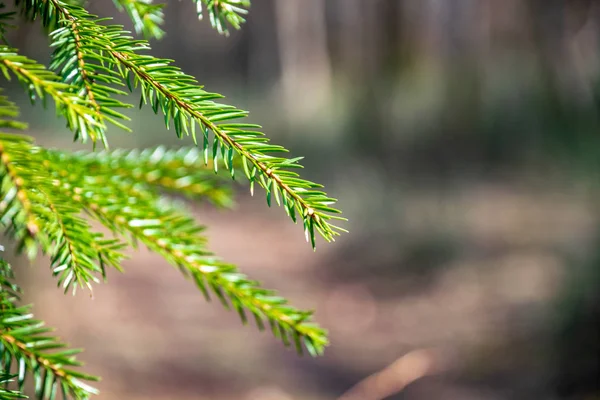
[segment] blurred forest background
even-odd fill
[[[315,254],[304,241],[301,227],[289,223],[282,210],[266,208],[263,197],[254,198],[240,185],[235,211],[217,211],[204,204],[194,208],[199,220],[207,225],[212,250],[302,307],[317,308],[316,319],[330,330],[332,344],[322,359],[299,358],[265,333],[241,326],[236,315],[215,304],[206,304],[193,285],[181,279],[179,272],[143,249],[133,253],[125,274],[110,273],[109,283],[96,287],[93,302],[86,295],[62,296],[42,259],[31,269],[24,260],[13,262],[37,313],[73,345],[84,347],[88,371],[103,376],[101,399],[325,400],[344,395],[343,400],[410,399],[600,399],[600,90],[600,2],[584,0],[254,0],[247,24],[228,38],[221,37],[204,21],[198,23],[192,1],[169,1],[165,11],[167,37],[153,45],[155,55],[173,59],[209,89],[227,95],[227,101],[251,111],[251,121],[262,124],[275,142],[291,147],[294,155],[306,155],[306,177],[324,183],[349,218],[349,233],[330,246],[319,242]],[[162,118],[144,110],[133,110],[132,135],[114,129],[108,136],[113,148],[192,144],[163,129]],[[24,105],[22,110],[40,144],[79,149],[54,113]],[[11,44],[39,60],[47,60],[50,53],[37,25],[12,33]],[[90,9],[103,17],[116,14],[112,1],[90,1]],[[26,104],[22,91],[14,84],[12,98]],[[130,27],[126,15],[117,15],[116,21]]]

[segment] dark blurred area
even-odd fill
[[[165,9],[167,38],[153,43],[154,55],[171,58],[209,89],[226,95],[228,101],[251,111],[251,121],[262,124],[273,140],[306,157],[305,177],[324,183],[346,213],[350,232],[333,244],[318,243],[315,254],[303,240],[302,228],[290,223],[281,209],[268,209],[261,195],[254,198],[241,186],[234,212],[218,211],[203,205],[194,208],[199,220],[207,226],[212,250],[302,307],[315,308],[317,320],[330,330],[332,345],[320,359],[299,358],[265,333],[242,327],[234,313],[224,312],[219,304],[206,304],[193,285],[159,258],[141,250],[133,252],[124,274],[111,273],[108,284],[97,287],[93,301],[81,293],[74,299],[57,291],[44,260],[18,270],[37,313],[75,346],[85,347],[89,371],[102,375],[102,399],[324,400],[429,399],[600,399],[600,2],[586,0],[254,0],[246,26],[228,38],[221,37],[204,21],[198,23],[192,1],[170,1]],[[162,118],[145,109],[131,112],[133,135],[113,129],[108,136],[113,148],[192,144],[162,129]],[[53,112],[30,107],[15,85],[12,98],[20,102],[39,144],[79,149]],[[12,44],[44,62],[50,55],[39,26],[31,25],[12,35]],[[90,2],[90,9],[102,17],[116,13],[111,1]],[[117,15],[116,21],[130,27],[125,15]]]

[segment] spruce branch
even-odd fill
[[[7,373],[2,373],[0,376],[0,400],[8,400],[28,398],[20,391],[11,390],[7,388],[14,381],[15,375],[11,375]]]
[[[250,0],[193,0],[196,5],[198,19],[203,20],[204,8],[206,7],[211,25],[221,34],[229,36],[229,31],[227,27],[227,23],[237,30],[241,29],[241,25],[246,21],[243,16],[247,15],[250,4]]]
[[[313,355],[321,354],[327,343],[326,331],[309,321],[313,312],[298,310],[288,305],[287,301],[270,290],[262,289],[257,282],[238,272],[235,266],[222,262],[213,256],[206,248],[206,238],[200,234],[205,228],[196,224],[194,220],[165,200],[142,188],[138,184],[122,180],[120,177],[102,174],[78,179],[75,175],[70,175],[74,180],[70,181],[71,187],[81,188],[81,195],[65,188],[65,196],[72,196],[72,201],[80,202],[94,217],[114,231],[127,236],[134,242],[139,241],[177,267],[187,276],[191,276],[199,288],[208,299],[210,289],[226,307],[232,306],[240,315],[243,321],[246,322],[246,311],[253,315],[260,330],[268,321],[275,336],[279,338],[288,346],[292,340],[300,353],[304,347]],[[60,158],[59,154],[52,152],[48,157],[59,157],[49,165],[57,165]]]
[[[210,166],[204,164],[201,153],[195,148],[183,148],[172,150],[160,147],[142,150],[121,150],[97,152],[79,152],[69,155],[63,154],[64,159],[60,162],[71,162],[75,157],[79,166],[92,175],[118,176],[131,183],[137,182],[147,185],[146,190],[161,189],[169,192],[182,194],[189,198],[198,199],[206,199],[215,205],[221,207],[230,207],[233,202],[230,184],[220,174],[214,174]],[[60,157],[60,152],[55,155]]]
[[[101,59],[89,36],[82,36],[77,20],[71,20],[68,25],[55,30],[50,34],[54,50],[49,68],[61,75],[62,81],[75,87],[79,96],[86,99],[94,110],[96,120],[105,120],[127,131],[131,130],[118,120],[130,121],[130,118],[115,110],[115,108],[130,108],[132,105],[113,99],[113,95],[125,95],[126,93],[109,85],[122,85],[121,81],[113,71],[104,68],[98,63]],[[105,127],[101,126],[99,134],[101,138],[105,137]]]
[[[33,145],[26,137],[0,134],[0,196],[2,207],[0,211],[0,222],[8,227],[8,232],[19,241],[19,249],[25,249],[30,258],[36,255],[39,246],[43,253],[50,255],[53,275],[58,277],[58,284],[64,288],[65,292],[71,288],[75,294],[77,287],[88,287],[91,291],[91,282],[99,282],[98,276],[106,277],[105,268],[108,265],[120,270],[120,263],[124,256],[120,253],[123,243],[110,239],[104,239],[103,235],[92,230],[88,222],[79,215],[83,208],[63,195],[60,187],[64,185],[60,175],[68,172],[62,168],[58,176],[52,177],[48,174],[49,165],[41,150]]]
[[[65,293],[72,287],[74,295],[77,287],[86,287],[92,292],[91,282],[99,283],[98,275],[106,279],[106,265],[109,265],[122,272],[120,264],[124,256],[119,251],[125,246],[117,240],[103,239],[103,235],[91,231],[89,223],[78,215],[82,209],[71,203],[66,203],[63,195],[56,195],[61,191],[42,191],[48,200],[48,206],[54,217],[53,225],[45,229],[56,229],[55,233],[51,231],[54,247],[50,250],[53,275],[58,277],[58,285],[64,288]]]
[[[7,233],[12,234],[19,244],[19,250],[25,250],[30,259],[36,256],[37,250],[37,242],[47,245],[44,234],[40,230],[33,209],[36,202],[24,188],[24,182],[15,169],[13,163],[9,162],[10,156],[4,152],[4,145],[0,142],[0,190],[0,223],[7,228]],[[0,96],[0,128],[26,129],[27,125],[13,119],[19,116],[19,109],[4,96]],[[24,136],[4,135],[5,141],[14,141],[19,143],[30,142],[30,139]]]
[[[11,74],[24,84],[28,90],[30,99],[33,103],[37,97],[41,99],[45,105],[48,97],[54,100],[58,113],[64,116],[70,129],[75,132],[76,139],[86,140],[90,137],[94,142],[99,139],[105,142],[105,138],[103,133],[105,128],[104,123],[96,114],[93,104],[73,92],[73,88],[69,85],[60,81],[59,77],[51,71],[47,70],[44,66],[24,56],[18,54],[16,50],[0,44],[0,68],[7,80],[11,80]]]
[[[1,95],[2,92],[0,88],[0,129],[9,129],[22,130],[27,129],[28,125],[15,119],[19,116],[19,109],[14,103],[10,102],[6,96]]]
[[[8,29],[9,28],[13,28],[16,26],[11,23],[16,13],[13,10],[8,12],[0,12],[0,42],[6,43],[5,35]],[[0,10],[5,9],[6,7],[5,3],[0,3]]]
[[[136,34],[142,34],[147,39],[160,39],[166,34],[160,27],[164,22],[164,16],[163,9],[166,4],[153,4],[151,0],[113,0],[118,9],[127,13],[132,21]]]
[[[332,241],[343,229],[333,224],[331,220],[345,220],[334,206],[336,199],[330,197],[320,189],[322,185],[302,179],[294,170],[302,167],[299,163],[300,158],[288,159],[271,154],[289,151],[281,146],[270,144],[258,125],[246,123],[232,123],[228,121],[246,117],[248,112],[212,101],[222,95],[204,91],[193,77],[184,73],[168,60],[137,53],[151,48],[145,40],[134,40],[118,26],[102,25],[100,20],[89,14],[85,9],[70,5],[58,0],[39,0],[35,3],[43,5],[52,4],[52,9],[61,16],[62,23],[68,25],[76,23],[82,36],[94,36],[95,45],[102,50],[102,59],[106,66],[116,68],[131,91],[139,85],[142,92],[140,104],[150,104],[155,112],[162,111],[167,128],[173,125],[177,136],[190,135],[196,140],[196,127],[202,132],[204,158],[207,163],[210,152],[214,161],[221,158],[233,177],[236,171],[233,163],[234,153],[241,157],[245,174],[252,187],[256,183],[265,189],[268,205],[272,204],[272,198],[285,209],[295,223],[297,212],[303,222],[306,238],[315,248],[315,230],[327,241]],[[209,143],[209,132],[213,133],[213,144]],[[214,162],[215,169],[218,164]]]
[[[140,90],[140,106],[149,105],[156,114],[162,113],[167,130],[173,128],[178,137],[191,136],[201,149],[168,150],[162,147],[140,151],[114,151],[69,153],[40,148],[25,137],[0,133],[0,222],[31,258],[39,249],[51,257],[52,270],[65,290],[86,286],[106,276],[105,265],[119,269],[123,258],[121,237],[132,244],[141,243],[181,270],[208,298],[214,295],[227,307],[237,311],[244,323],[252,315],[261,330],[268,323],[274,334],[287,345],[294,343],[300,353],[305,350],[314,355],[321,354],[327,344],[327,333],[311,321],[312,313],[291,307],[285,299],[239,272],[237,268],[216,258],[207,248],[204,230],[179,204],[163,196],[165,191],[198,199],[207,199],[220,206],[231,203],[230,186],[214,171],[225,170],[235,179],[237,171],[243,169],[253,195],[255,184],[265,189],[268,206],[275,202],[283,208],[293,221],[302,220],[307,240],[315,247],[315,231],[330,242],[343,230],[332,222],[343,219],[335,206],[336,200],[328,196],[319,184],[300,178],[301,158],[284,158],[287,148],[269,143],[259,125],[245,122],[248,112],[217,102],[222,95],[205,91],[193,77],[186,74],[169,60],[148,56],[149,43],[135,38],[121,27],[89,13],[79,0],[15,0],[22,14],[31,20],[39,19],[48,31],[54,51],[49,70],[17,53],[9,46],[0,46],[0,68],[6,77],[15,76],[28,87],[30,98],[53,99],[78,139],[106,142],[107,123],[128,129],[122,122],[129,119],[119,110],[131,106],[118,99],[127,87],[129,91]],[[11,346],[10,361],[18,351],[39,371],[39,363],[45,359],[45,376],[36,379],[38,397],[54,399],[55,391],[67,378],[57,368],[73,365],[46,352],[46,347],[27,346],[28,341],[49,332],[30,316],[5,319],[0,313],[0,328],[10,322],[21,323],[16,329],[0,330],[0,345]],[[239,29],[250,4],[248,0],[194,0],[200,17],[206,9],[212,24],[220,33],[229,34],[228,26]],[[154,5],[151,0],[112,0],[131,17],[137,32],[155,38],[162,36],[163,5]],[[17,114],[15,107],[0,96],[0,128],[25,128],[13,119]],[[118,239],[108,239],[93,230],[82,212],[111,229]],[[0,278],[0,287],[10,285]],[[0,13],[0,29],[5,18]],[[28,310],[14,306],[23,314]]]
[[[34,382],[35,394],[38,399],[54,399],[61,390],[64,398],[88,399],[91,394],[97,394],[97,390],[83,381],[98,381],[97,377],[83,373],[72,368],[83,365],[74,357],[82,351],[78,349],[70,349],[56,337],[49,335],[52,329],[45,327],[42,322],[33,318],[30,306],[19,306],[15,303],[19,300],[20,288],[13,283],[13,277],[11,268],[5,261],[0,259],[0,361],[2,370],[6,375],[11,369],[11,365],[16,364],[19,392],[10,391],[9,398],[17,398],[22,391],[28,375],[32,377]]]

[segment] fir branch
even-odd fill
[[[14,381],[15,375],[10,375],[6,372],[0,375],[0,400],[7,400],[27,398],[21,391],[17,391],[8,389],[6,388]]]
[[[98,45],[99,36],[105,35],[110,38],[114,33],[109,30],[103,30],[83,19],[73,17],[72,14],[87,12],[81,5],[62,1],[16,0],[17,6],[21,6],[22,14],[33,20],[37,18],[41,19],[47,28],[58,27],[49,34],[52,41],[51,46],[55,48],[49,68],[61,75],[63,82],[71,84],[78,95],[88,100],[97,117],[125,130],[130,131],[128,127],[122,124],[120,120],[128,121],[131,119],[115,109],[120,108],[132,108],[131,104],[125,103],[114,98],[115,95],[123,95],[127,93],[113,86],[124,86],[120,74],[107,67],[112,61],[104,55],[104,47]],[[128,37],[124,40],[130,41],[134,38]],[[106,129],[102,125],[102,135]],[[108,147],[105,141],[103,146]]]
[[[27,129],[28,125],[25,123],[15,120],[19,115],[19,109],[14,103],[10,102],[6,96],[1,95],[2,92],[0,88],[0,129],[11,129],[22,130]]]
[[[105,20],[90,14],[76,1],[52,0],[16,0],[21,12],[30,19],[39,18],[50,33],[54,50],[51,67],[59,76],[5,47],[0,47],[0,68],[8,78],[10,72],[29,86],[30,93],[43,99],[52,98],[78,137],[105,141],[105,121],[125,128],[120,121],[128,119],[116,109],[130,106],[114,98],[125,93],[114,86],[126,85],[130,91],[141,89],[140,105],[149,104],[155,113],[162,112],[167,129],[173,126],[177,137],[190,136],[197,142],[196,130],[202,142],[202,150],[168,151],[162,148],[141,152],[66,153],[38,148],[25,138],[0,134],[0,222],[27,250],[39,247],[52,257],[52,268],[63,287],[89,286],[100,275],[105,276],[104,264],[119,268],[121,241],[102,239],[79,214],[83,211],[134,244],[140,242],[159,254],[189,277],[208,298],[210,291],[226,306],[236,310],[244,322],[251,313],[261,330],[268,321],[274,333],[287,345],[293,341],[300,352],[305,348],[312,354],[321,354],[327,343],[327,333],[311,321],[312,312],[298,310],[288,305],[287,301],[239,272],[235,266],[220,261],[207,250],[202,228],[178,206],[160,195],[161,189],[209,199],[220,205],[231,197],[223,191],[218,177],[206,178],[209,159],[215,172],[222,166],[234,177],[241,164],[253,192],[255,183],[266,189],[267,204],[278,202],[295,222],[297,213],[302,219],[307,240],[315,247],[315,231],[329,242],[344,229],[332,224],[333,220],[344,220],[333,206],[336,201],[320,190],[322,186],[302,178],[295,171],[301,158],[290,159],[280,156],[287,149],[270,143],[256,124],[230,121],[247,117],[247,112],[215,101],[223,96],[205,91],[192,76],[185,74],[169,60],[149,56],[144,52],[150,49],[147,41],[135,39],[119,25],[105,25]],[[198,6],[206,5],[213,25],[222,33],[227,33],[227,23],[239,29],[249,5],[247,0],[195,0]],[[150,0],[113,0],[130,14],[138,31],[151,34],[162,16],[161,6],[152,6]],[[20,127],[10,120],[2,121],[2,116],[11,117],[12,110],[4,111],[0,102],[0,123],[8,127]],[[31,335],[47,333],[34,327]]]
[[[127,13],[132,21],[135,30],[137,34],[143,34],[146,39],[152,39],[150,38],[160,39],[166,34],[160,27],[164,22],[164,18],[163,9],[166,4],[152,4],[152,0],[113,0],[118,9]]]
[[[101,234],[91,232],[91,228],[88,222],[77,215],[82,210],[71,202],[65,203],[65,197],[56,195],[60,191],[50,191],[46,192],[42,190],[48,200],[48,206],[54,217],[53,226],[49,227],[57,230],[51,236],[54,242],[54,247],[50,252],[52,257],[51,264],[53,271],[53,275],[58,277],[58,285],[64,288],[65,293],[72,287],[74,295],[78,286],[85,287],[92,291],[91,282],[99,283],[98,274],[106,280],[106,265],[112,266],[119,271],[123,271],[120,265],[124,256],[119,251],[125,246],[117,240],[103,239]]]
[[[59,0],[37,0],[41,4],[51,3],[58,14],[62,15],[65,24],[77,23],[82,36],[95,36],[95,45],[102,49],[105,64],[117,68],[130,90],[139,85],[142,91],[141,103],[150,104],[155,112],[162,111],[168,128],[173,123],[177,136],[190,135],[196,140],[196,125],[202,130],[204,158],[207,163],[211,146],[213,160],[221,158],[233,176],[235,171],[233,164],[234,152],[242,158],[244,171],[252,186],[257,183],[265,189],[269,206],[274,196],[276,202],[283,205],[289,216],[296,222],[296,211],[301,215],[307,240],[315,247],[315,230],[328,241],[332,241],[343,229],[333,224],[331,220],[346,220],[338,215],[340,211],[332,206],[337,202],[320,189],[321,185],[303,179],[293,170],[302,167],[299,163],[300,158],[289,159],[270,155],[274,153],[288,152],[284,147],[270,144],[268,139],[258,130],[261,126],[245,123],[224,123],[231,120],[246,117],[248,112],[212,101],[223,96],[204,91],[193,77],[185,74],[168,60],[137,54],[141,50],[149,50],[148,42],[133,39],[118,26],[104,26],[84,9],[66,4]],[[209,131],[214,134],[213,145],[209,145]]]
[[[182,148],[175,150],[169,150],[162,146],[153,149],[137,150],[117,150],[110,152],[80,152],[70,155],[64,154],[65,159],[61,162],[73,162],[74,157],[81,168],[91,175],[119,176],[124,180],[131,182],[143,183],[147,185],[147,190],[158,188],[174,193],[180,193],[190,198],[197,199],[207,199],[217,206],[224,207],[229,207],[233,204],[231,189],[222,176],[213,173],[211,167],[206,167],[202,159],[202,154],[195,148]]]
[[[12,283],[13,278],[11,268],[4,260],[0,260],[0,361],[2,369],[5,373],[11,370],[12,363],[17,364],[17,380],[20,392],[12,392],[13,398],[18,398],[17,394],[22,392],[28,374],[34,379],[35,394],[38,399],[54,399],[61,390],[64,398],[71,397],[77,399],[88,399],[91,394],[98,394],[97,390],[83,381],[97,381],[98,378],[73,369],[82,365],[74,356],[82,351],[78,349],[70,349],[56,337],[47,335],[53,330],[44,326],[43,322],[34,319],[29,306],[17,306],[15,302],[19,301],[20,288]]]
[[[245,21],[244,15],[248,14],[248,9],[250,6],[250,0],[192,0],[196,5],[198,19],[203,20],[204,7],[206,7],[211,25],[221,34],[229,36],[229,31],[227,27],[227,22],[234,28],[238,30]]]
[[[66,291],[72,288],[74,294],[78,286],[91,288],[91,282],[99,282],[97,275],[105,276],[105,266],[108,265],[120,270],[120,263],[124,256],[119,251],[124,245],[118,241],[104,239],[102,234],[92,231],[88,222],[79,216],[82,210],[79,205],[63,195],[59,187],[64,186],[63,180],[66,170],[62,169],[54,179],[48,174],[49,165],[41,150],[30,143],[25,137],[0,134],[0,179],[2,183],[0,191],[3,207],[0,211],[0,220],[20,243],[19,249],[25,249],[30,257],[36,256],[38,245],[44,253],[50,255],[53,274],[58,277],[58,283]]]
[[[11,140],[21,143],[27,141],[28,138],[21,136],[13,136],[3,135],[3,142],[0,142],[0,221],[7,229],[7,233],[11,234],[18,242],[18,250],[21,251],[25,250],[29,258],[34,258],[37,253],[38,243],[44,248],[49,246],[47,237],[44,232],[40,232],[40,228],[36,212],[34,211],[35,205],[39,203],[39,195],[37,192],[29,193],[24,187],[24,182],[22,177],[20,177],[9,155],[5,151],[5,143]]]
[[[78,96],[86,99],[95,112],[95,119],[100,120],[105,120],[127,131],[131,130],[117,120],[125,120],[129,122],[130,118],[121,113],[114,110],[116,108],[129,108],[133,106],[111,98],[115,95],[125,95],[126,93],[107,84],[123,85],[121,81],[113,71],[103,69],[98,62],[98,53],[93,51],[93,43],[90,38],[81,35],[79,25],[76,20],[71,20],[69,25],[55,30],[49,35],[55,48],[49,68],[62,76],[62,81],[76,87]],[[104,137],[105,129],[101,129],[101,137]],[[97,82],[104,82],[104,85]]]
[[[6,43],[5,35],[8,29],[9,28],[13,28],[16,26],[11,24],[12,21],[16,13],[13,10],[8,12],[0,12],[0,42]],[[0,3],[0,10],[5,9],[6,7],[5,3]]]
[[[30,98],[32,102],[38,97],[46,104],[47,96],[54,100],[58,112],[64,116],[70,129],[75,132],[76,139],[80,138],[85,141],[89,136],[93,141],[102,140],[106,145],[104,134],[105,127],[103,121],[97,115],[93,105],[73,92],[73,88],[69,85],[59,81],[59,77],[40,64],[24,56],[19,55],[16,50],[6,46],[0,46],[0,69],[9,81],[12,74],[28,88]]]
[[[311,312],[301,311],[289,306],[286,300],[276,295],[273,291],[262,289],[257,281],[249,280],[232,265],[224,263],[215,258],[206,248],[206,239],[199,234],[205,229],[196,224],[193,219],[170,205],[167,201],[156,196],[133,183],[124,181],[119,177],[102,174],[78,179],[75,175],[70,175],[74,180],[70,182],[71,186],[81,188],[82,192],[78,197],[73,191],[65,189],[65,196],[72,196],[73,201],[80,202],[96,219],[116,232],[127,235],[134,241],[139,241],[174,265],[178,266],[185,275],[193,277],[196,284],[208,298],[209,289],[213,291],[226,307],[229,307],[227,299],[240,315],[243,321],[246,321],[245,309],[254,316],[259,328],[263,328],[266,321],[270,324],[274,334],[287,345],[293,340],[298,351],[302,353],[302,343],[311,354],[316,355],[321,354],[327,343],[326,332],[310,321]],[[61,159],[56,152],[51,152],[48,157],[59,157],[49,165],[57,165]]]
[[[50,176],[44,176],[42,170],[33,170],[31,174],[41,174],[44,180],[54,183],[53,187],[60,191],[59,195],[39,182],[41,193],[48,202],[44,205],[48,210],[45,214],[54,214],[54,218],[43,215],[35,219],[41,226],[35,232],[43,231],[49,235],[49,241],[56,243],[53,260],[55,274],[62,273],[59,281],[66,287],[72,282],[81,286],[94,279],[92,272],[99,272],[92,260],[94,253],[86,253],[85,244],[95,243],[95,238],[88,238],[87,228],[81,226],[84,222],[71,214],[72,204],[79,204],[105,225],[117,232],[127,234],[134,240],[140,241],[194,278],[197,285],[207,294],[206,283],[226,304],[225,295],[245,320],[244,308],[255,316],[260,328],[267,320],[272,326],[275,334],[286,343],[293,339],[301,351],[301,341],[312,354],[320,354],[327,342],[325,333],[322,329],[308,321],[311,313],[297,310],[288,306],[286,301],[270,291],[260,288],[257,282],[249,280],[232,266],[218,261],[205,249],[205,238],[199,235],[203,228],[196,225],[193,219],[178,211],[145,189],[143,185],[122,179],[118,174],[88,174],[80,156],[71,156],[55,151],[47,151],[31,146],[24,154],[40,154],[37,161]],[[15,178],[28,183],[32,178],[20,166],[26,162],[18,159],[4,164],[15,168]],[[80,173],[69,173],[60,166],[68,164]],[[25,197],[38,194],[24,184]],[[7,148],[6,140],[0,136],[0,144]],[[17,149],[10,148],[9,155],[18,154]],[[63,200],[59,203],[48,201],[55,197]]]

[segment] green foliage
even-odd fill
[[[171,150],[161,146],[155,149],[135,150],[118,150],[111,152],[80,152],[76,154],[76,162],[94,175],[116,175],[132,183],[136,182],[162,189],[167,192],[183,194],[190,199],[208,200],[217,207],[232,207],[232,192],[227,177],[216,174],[203,161],[201,152],[194,148],[183,148]]]
[[[32,103],[37,97],[45,103],[49,97],[55,102],[57,111],[65,117],[68,127],[75,132],[75,137],[85,140],[89,137],[94,141],[99,139],[105,141],[104,133],[105,127],[101,117],[95,112],[90,112],[93,104],[88,98],[83,98],[79,95],[67,84],[61,81],[57,75],[40,64],[24,56],[19,55],[16,50],[6,46],[0,45],[0,69],[8,81],[11,79],[11,74],[17,78],[27,90]]]
[[[299,177],[300,158],[283,158],[288,149],[270,143],[258,126],[244,121],[248,112],[217,102],[223,96],[204,90],[193,77],[184,73],[169,60],[151,57],[149,42],[131,37],[123,28],[91,14],[76,1],[50,0],[15,0],[20,13],[27,20],[40,20],[49,36],[53,53],[48,68],[20,54],[8,45],[0,45],[0,68],[7,79],[16,78],[24,87],[33,103],[53,101],[58,115],[63,117],[76,140],[93,142],[93,151],[70,152],[39,147],[27,135],[0,132],[0,223],[20,251],[33,258],[41,253],[50,257],[50,267],[59,287],[74,294],[81,287],[91,292],[94,284],[106,280],[110,269],[121,271],[125,247],[141,244],[168,260],[208,298],[216,297],[225,307],[236,311],[244,324],[251,318],[260,330],[269,325],[271,332],[286,345],[294,345],[299,353],[322,354],[327,342],[327,333],[312,321],[312,312],[295,309],[283,298],[212,254],[207,247],[206,230],[191,217],[182,201],[168,196],[177,195],[196,201],[206,201],[220,208],[233,205],[231,183],[242,170],[253,194],[255,184],[265,190],[268,205],[277,202],[294,222],[301,220],[308,241],[315,247],[315,231],[329,242],[342,230],[331,221],[343,219],[322,186]],[[33,377],[36,398],[53,400],[61,391],[64,398],[84,399],[96,392],[82,381],[96,378],[74,370],[76,350],[67,350],[29,313],[29,307],[18,306],[19,288],[13,283],[12,268],[0,259],[0,381],[4,386],[0,398],[19,398],[27,375]],[[127,90],[140,92],[139,106],[149,105],[155,113],[163,115],[166,129],[173,129],[179,138],[190,136],[199,148],[128,150],[109,150],[106,133],[109,125],[126,130],[128,118],[120,110],[133,106],[123,100]],[[162,38],[163,5],[144,0],[114,0],[115,5],[130,16],[137,33],[149,38]],[[195,0],[199,15],[206,11],[215,30],[228,35],[227,25],[239,30],[250,3],[244,0]],[[0,95],[0,129],[25,130],[27,125],[16,120],[18,108],[5,97]],[[9,29],[14,14],[0,14],[0,33]],[[111,230],[108,236],[91,228],[94,220]],[[100,141],[107,150],[95,151],[95,145]]]
[[[163,4],[152,4],[152,0],[113,0],[119,10],[127,12],[133,23],[136,33],[142,34],[148,39],[152,38],[161,39],[166,33],[159,27],[164,21],[164,15],[162,10],[165,5]]]
[[[74,289],[78,286],[86,286],[91,289],[91,282],[98,282],[98,274],[104,275],[105,264],[119,268],[119,264],[123,257],[119,252],[121,245],[113,239],[104,239],[102,234],[93,232],[88,222],[79,215],[81,208],[58,189],[57,182],[48,178],[48,164],[41,149],[33,147],[27,137],[19,135],[0,135],[1,178],[0,195],[4,204],[0,212],[0,220],[7,228],[7,232],[17,240],[20,249],[24,249],[30,257],[35,256],[39,247],[45,253],[50,255],[53,274],[59,277],[59,283],[67,290],[72,284]]]
[[[112,90],[116,94],[123,94],[107,86],[89,83],[91,73],[85,69],[95,70],[94,80],[115,84],[125,84],[132,91],[139,86],[141,92],[140,105],[149,104],[155,113],[162,112],[167,129],[173,127],[178,137],[190,134],[196,143],[200,137],[206,163],[210,157],[215,161],[220,158],[233,177],[235,176],[234,155],[241,158],[244,172],[252,187],[257,184],[265,189],[268,205],[275,199],[295,222],[297,213],[302,220],[307,239],[315,246],[315,230],[328,241],[332,241],[343,229],[333,224],[332,220],[341,219],[339,210],[334,207],[335,199],[328,197],[319,184],[302,179],[296,171],[302,158],[286,158],[279,155],[289,151],[281,146],[271,144],[260,130],[260,125],[231,121],[247,117],[247,112],[215,102],[221,95],[205,91],[192,76],[185,74],[168,60],[140,53],[151,49],[145,40],[134,40],[119,26],[102,24],[103,20],[91,15],[83,8],[56,0],[25,1],[19,0],[22,6],[31,5],[23,12],[31,18],[40,17],[47,27],[60,26],[52,35],[59,45],[69,43],[70,51],[56,51],[51,65],[60,67],[60,72],[66,80],[79,76],[77,80],[69,83],[77,87],[73,89],[87,98],[87,104],[98,121],[106,120],[118,126],[123,125],[116,120],[126,118],[113,108],[129,107],[125,103],[108,96]],[[90,139],[104,138],[104,126],[99,124]],[[99,100],[94,91],[94,85],[100,88],[103,97]],[[94,37],[93,41],[81,41],[78,37]],[[109,97],[110,106],[100,103]],[[81,126],[75,125],[76,134],[82,130]],[[77,134],[85,139],[87,135]],[[216,171],[218,163],[213,162]]]
[[[206,8],[211,24],[218,32],[227,36],[229,35],[229,31],[227,27],[228,23],[234,28],[239,30],[245,21],[243,16],[247,14],[250,6],[250,0],[193,0],[196,4],[197,12],[199,19],[203,19],[204,8]]]
[[[80,372],[72,368],[83,365],[74,357],[82,350],[69,348],[56,337],[49,335],[52,329],[45,327],[43,322],[33,318],[30,306],[18,306],[20,288],[12,282],[14,277],[10,265],[0,260],[0,366],[2,373],[4,388],[0,393],[0,398],[23,398],[22,392],[29,374],[33,379],[36,398],[41,399],[55,399],[60,392],[64,398],[88,399],[90,395],[98,392],[83,381],[98,381],[97,377]],[[18,385],[18,392],[7,388],[14,379]],[[17,374],[13,377],[8,375],[13,368]]]
[[[0,400],[4,400],[17,399],[28,398],[22,392],[13,390],[5,389],[4,387],[0,387]],[[2,374],[4,375],[0,375],[0,385],[6,386],[13,382],[13,376],[6,374]]]

